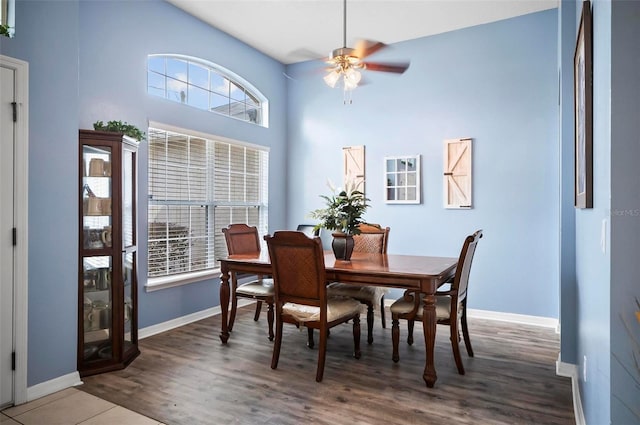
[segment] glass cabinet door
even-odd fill
[[[107,256],[84,257],[83,264],[84,290],[83,312],[84,346],[84,360],[87,361],[112,358],[112,352],[113,314],[112,281],[112,270],[111,257]]]
[[[84,361],[107,359],[112,358],[113,312],[113,292],[112,288],[113,264],[111,253],[113,243],[112,236],[112,192],[113,188],[111,174],[112,152],[110,147],[82,145],[82,213],[83,232],[80,239],[85,254],[82,258],[83,322]]]
[[[133,347],[137,343],[136,326],[137,313],[135,310],[136,302],[134,302],[136,284],[135,280],[137,275],[135,267],[137,250],[136,243],[136,213],[135,209],[136,169],[136,152],[124,147],[122,157],[122,234],[123,250],[122,255],[123,289],[123,318],[124,352]]]

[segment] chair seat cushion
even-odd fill
[[[327,298],[327,321],[331,322],[342,318],[351,317],[361,312],[362,306],[360,302],[351,298],[336,297],[338,298]],[[292,317],[299,322],[320,321],[320,307],[311,306],[292,303],[285,303],[283,306],[283,313]]]
[[[449,318],[451,313],[451,298],[448,296],[436,296],[436,314],[437,320],[444,320]],[[414,302],[405,300],[404,298],[400,298],[391,305],[390,310],[392,314],[404,315],[410,313],[414,307]],[[423,313],[423,304],[421,300],[416,317],[421,317]]]
[[[263,279],[249,282],[245,284],[238,286],[236,290],[236,294],[241,296],[248,297],[265,297],[274,296],[274,288],[272,279]]]
[[[334,297],[350,297],[362,302],[371,303],[375,309],[379,305],[381,299],[388,291],[386,288],[374,286],[360,286],[342,283],[338,282],[334,282],[329,285],[327,289],[327,296]]]

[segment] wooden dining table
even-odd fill
[[[336,260],[332,251],[324,251],[327,284],[336,281],[364,286],[379,286],[387,288],[396,288],[417,290],[424,294],[424,308],[423,323],[426,357],[423,379],[428,387],[433,387],[437,379],[434,363],[434,348],[436,332],[435,294],[438,287],[454,276],[458,258],[368,253],[354,252],[350,261]],[[222,317],[221,342],[226,344],[230,335],[228,328],[228,315],[230,295],[230,272],[267,275],[272,273],[268,253],[263,251],[262,253],[233,255],[220,259],[221,274],[220,299]]]

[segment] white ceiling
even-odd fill
[[[229,34],[284,64],[325,57],[334,49],[343,46],[343,0],[168,0],[169,2],[215,27]],[[557,7],[559,0],[347,0],[347,46],[352,48],[357,40],[364,39],[378,41],[388,44],[509,18]]]

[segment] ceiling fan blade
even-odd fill
[[[368,62],[364,62],[365,68],[366,70],[383,72],[396,73],[402,74],[408,69],[410,64],[409,62],[401,63],[384,63]]]
[[[361,59],[373,54],[382,49],[388,46],[381,42],[374,41],[370,40],[359,40],[356,44],[354,49],[355,51],[355,55]]]

